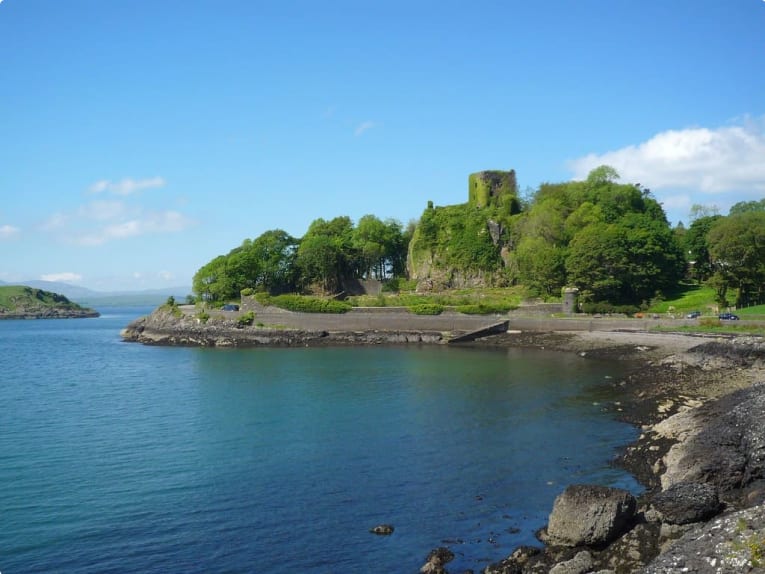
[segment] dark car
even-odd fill
[[[223,305],[222,310],[225,311],[239,311],[239,305],[231,304],[225,304],[227,305]]]
[[[719,315],[719,319],[724,320],[739,320],[738,316],[732,313],[727,313],[727,312]]]
[[[695,311],[688,313],[686,316],[686,318],[690,319],[694,319],[699,317],[703,314],[699,311]]]

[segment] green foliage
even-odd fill
[[[241,328],[246,326],[250,326],[254,323],[255,313],[252,311],[248,311],[240,315],[237,319],[237,326]]]
[[[275,296],[269,296],[265,294],[260,294],[255,297],[262,305],[269,305],[296,312],[311,313],[333,313],[338,314],[345,313],[352,308],[350,304],[340,301],[324,298],[304,296],[292,294],[286,294]]]
[[[737,522],[736,533],[739,538],[731,542],[732,549],[737,552],[743,552],[747,554],[750,563],[753,568],[758,568],[762,566],[765,561],[765,536],[763,533],[753,532],[745,520],[742,518]]]
[[[83,309],[81,306],[71,301],[63,295],[39,289],[23,286],[0,286],[0,311],[11,312],[22,310],[28,310],[50,308],[56,308],[72,310],[79,309]]]
[[[468,179],[469,195],[468,203],[474,207],[483,208],[492,205],[505,211],[508,216],[520,210],[515,170],[508,171],[486,171],[470,174]]]
[[[245,288],[240,292],[241,296],[246,297],[252,296],[255,291],[251,288]]]
[[[179,318],[183,316],[183,313],[180,309],[174,297],[173,296],[169,296],[164,304],[160,306],[160,308],[172,314],[174,317]]]
[[[225,255],[218,256],[199,269],[193,279],[193,289],[203,301],[218,302],[238,298],[242,290],[248,288],[278,293],[293,288],[296,280],[294,261],[297,241],[282,230],[272,230],[264,233],[255,240],[246,239],[242,244]]]
[[[469,304],[456,306],[455,310],[464,314],[482,315],[495,314],[503,314],[518,307],[519,306],[507,303],[497,303],[493,304],[489,303],[480,303],[476,304]]]
[[[711,279],[718,292],[720,300],[724,300],[728,288],[738,288],[736,307],[743,307],[755,303],[765,303],[765,211],[747,211],[719,219],[714,222],[707,236],[709,251],[715,271]]]
[[[205,311],[203,310],[198,313],[197,313],[196,317],[202,324],[206,324],[210,318],[210,315]]]
[[[673,309],[677,313],[687,313],[696,310],[704,311],[715,304],[715,291],[709,286],[702,284],[680,284],[675,289],[668,291],[665,297],[661,299],[653,298],[647,310],[652,313],[666,313]]]
[[[440,267],[458,270],[479,271],[496,271],[501,263],[498,247],[493,243],[487,224],[493,212],[489,210],[483,210],[469,204],[456,205],[426,209],[414,234],[410,251],[413,257],[418,258],[433,256]]]
[[[640,307],[633,305],[614,305],[607,302],[590,302],[586,303],[583,303],[582,308],[583,312],[589,314],[622,314],[630,316],[640,311]]]
[[[443,311],[443,306],[439,304],[429,303],[421,303],[408,307],[408,311],[414,314],[419,315],[440,315]]]
[[[196,299],[194,295],[192,294],[188,294],[185,299],[185,303],[188,305],[195,305],[196,303]]]

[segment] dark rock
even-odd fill
[[[744,572],[763,572],[762,556],[765,551],[765,507],[759,506],[753,508],[732,513],[723,514],[706,523],[697,523],[668,549],[641,571],[644,574],[676,574],[692,572],[696,574],[738,574]]]
[[[572,559],[560,563],[553,567],[549,572],[549,574],[584,574],[591,571],[594,565],[592,554],[586,551],[581,551],[575,555]]]
[[[491,564],[484,569],[484,574],[519,574],[523,572],[523,567],[529,562],[531,558],[538,556],[541,552],[540,548],[529,546],[520,546],[507,558],[497,563]]]
[[[654,497],[653,504],[655,508],[659,513],[662,521],[671,524],[681,525],[706,520],[719,513],[721,508],[717,490],[713,485],[694,483],[682,482],[671,486]]]
[[[426,563],[421,567],[420,572],[424,574],[447,574],[443,566],[454,559],[454,553],[446,547],[439,547],[430,551],[426,559]]]
[[[666,458],[667,468],[661,480],[666,489],[672,484],[683,482],[709,483],[715,485],[721,494],[744,487],[757,480],[765,478],[765,425],[763,421],[765,410],[765,384],[761,383],[726,396],[699,409],[693,416],[694,429],[686,440],[671,448]]]
[[[391,535],[394,531],[394,526],[387,524],[383,524],[373,527],[369,532],[379,535]]]
[[[584,545],[591,546],[600,546],[613,540],[626,531],[633,524],[636,507],[636,500],[630,493],[624,490],[594,485],[572,485],[556,498],[547,529],[548,542],[553,545],[574,546]]]

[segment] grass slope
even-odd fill
[[[0,286],[0,313],[34,313],[49,310],[86,311],[86,309],[71,301],[63,295],[26,286]]]

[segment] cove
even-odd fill
[[[433,346],[237,350],[149,347],[119,342],[119,331],[131,311],[104,313],[101,319],[63,323],[10,321],[0,325],[0,349],[4,365],[0,401],[3,424],[0,434],[0,497],[6,504],[0,546],[6,549],[2,571],[145,572],[415,572],[431,548],[447,544],[457,555],[449,570],[478,569],[509,554],[519,544],[535,543],[534,532],[545,523],[554,499],[568,484],[586,482],[639,490],[633,478],[610,464],[618,448],[635,439],[636,430],[615,420],[614,398],[602,383],[621,374],[619,364],[582,358],[573,354],[511,349],[468,349]],[[395,525],[395,533],[383,538],[367,531],[381,522]]]

